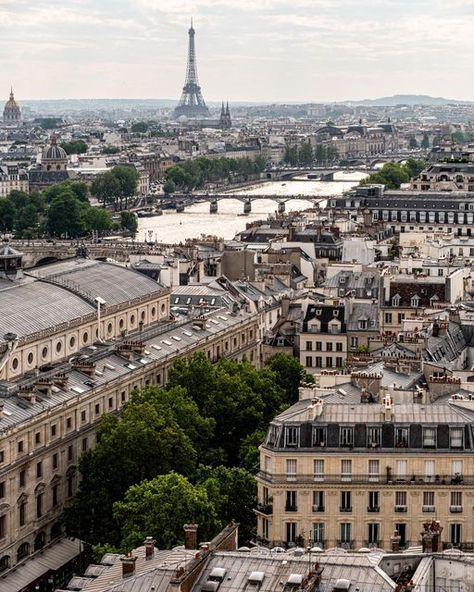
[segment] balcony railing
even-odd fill
[[[378,506],[368,506],[367,508],[367,512],[372,512],[370,513],[376,512],[380,512],[380,507]]]
[[[312,507],[312,511],[315,512],[324,512],[325,510],[325,509],[324,505],[313,505]]]
[[[273,508],[272,504],[264,503],[258,503],[256,509],[259,512],[266,515],[272,515],[273,513]]]
[[[340,512],[344,512],[348,513],[352,512],[352,507],[348,506],[341,506],[340,508]]]
[[[297,510],[297,506],[293,504],[286,504],[285,507],[285,511],[288,512],[296,512]]]
[[[451,505],[450,508],[450,512],[453,513],[462,513],[463,509],[463,507],[459,505]]]
[[[405,505],[397,505],[394,507],[394,511],[400,513],[407,512],[407,506]]]
[[[334,484],[344,483],[361,484],[374,484],[375,481],[379,485],[393,485],[398,487],[402,484],[409,486],[425,486],[428,484],[439,486],[448,486],[452,485],[463,486],[470,486],[474,485],[474,475],[452,476],[454,475],[437,475],[433,478],[422,475],[403,476],[389,475],[381,475],[377,478],[375,474],[352,474],[349,479],[347,475],[342,476],[339,474],[332,475],[310,474],[277,474],[261,471],[257,475],[257,477],[269,483],[276,484],[283,484],[289,481],[301,484],[321,483]]]
[[[354,547],[354,541],[338,540],[337,541],[337,546],[341,548],[348,549],[353,549]]]
[[[465,542],[455,543],[447,542],[443,542],[443,550],[454,549],[459,549],[460,551],[467,552],[473,552],[474,550],[474,542]]]

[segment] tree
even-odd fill
[[[78,493],[73,502],[66,512],[66,522],[68,533],[81,538],[92,544],[102,543],[119,544],[121,537],[120,531],[112,516],[113,503],[122,499],[129,487],[144,480],[175,470],[186,476],[191,475],[196,466],[196,453],[189,438],[179,425],[172,409],[158,405],[145,396],[145,400],[139,400],[125,406],[121,417],[104,415],[101,421],[98,433],[99,442],[93,450],[88,450],[82,455],[79,466],[82,477]]]
[[[416,138],[417,137],[411,136],[409,142],[409,148],[413,149],[418,148],[418,142]]]
[[[84,219],[85,225],[85,229],[89,231],[97,231],[100,233],[111,229],[112,225],[112,218],[111,213],[107,210],[100,208],[91,207],[89,206],[85,212]]]
[[[421,143],[421,148],[426,149],[428,149],[430,146],[429,135],[426,131],[423,135],[423,137]]]
[[[68,155],[73,154],[82,154],[87,152],[88,147],[85,141],[81,139],[73,140],[67,142],[61,143],[61,147],[65,150]]]
[[[114,518],[121,527],[122,540],[120,545],[125,549],[130,550],[141,544],[146,536],[153,536],[159,548],[170,548],[183,543],[184,536],[183,525],[187,523],[198,523],[200,535],[204,540],[209,539],[223,526],[218,519],[215,506],[209,498],[206,488],[202,485],[192,485],[184,476],[171,472],[148,481],[144,481],[129,488],[125,495],[124,501],[114,503]]]
[[[132,125],[131,130],[134,133],[139,133],[143,134],[147,132],[149,127],[147,123],[145,122],[137,122]]]
[[[39,223],[37,210],[33,204],[29,203],[23,208],[18,211],[16,218],[16,227],[17,231],[22,232],[28,229],[36,229]]]
[[[58,196],[65,192],[71,192],[80,202],[88,202],[88,187],[85,182],[75,181],[68,181],[70,180],[52,185],[43,191],[43,197],[46,203],[50,203]]]
[[[109,203],[116,202],[121,190],[120,182],[117,178],[111,171],[107,171],[96,176],[91,186],[91,193],[102,203],[104,207]]]
[[[309,374],[305,370],[296,357],[282,353],[278,353],[266,360],[266,366],[275,373],[275,378],[278,385],[285,393],[285,403],[290,405],[296,403],[299,398],[299,387],[301,383],[314,383],[314,378]]]
[[[0,230],[3,232],[12,232],[14,228],[16,215],[16,209],[13,203],[8,199],[0,199]]]
[[[119,194],[120,202],[122,207],[122,200],[125,199],[125,207],[127,207],[129,198],[135,195],[138,185],[139,175],[134,167],[122,166],[117,166],[112,169],[112,173],[120,184]]]
[[[176,186],[174,182],[170,179],[169,179],[167,180],[166,180],[163,186],[163,190],[165,194],[171,194],[175,192],[176,190]]]
[[[80,236],[84,230],[84,204],[80,202],[71,190],[66,189],[56,197],[52,201],[47,212],[47,228],[51,235],[58,237],[66,236],[72,238]]]
[[[411,179],[419,175],[424,169],[427,164],[423,161],[417,160],[409,158],[404,165],[404,167],[408,174]]]
[[[132,234],[136,234],[138,227],[138,223],[137,216],[133,212],[125,211],[121,211],[120,214],[120,225],[122,229],[127,230]]]
[[[303,142],[300,147],[298,151],[298,161],[300,165],[309,166],[313,163],[314,157],[313,151],[310,141],[306,142]]]
[[[200,466],[198,472],[197,482],[207,490],[209,499],[213,501],[217,515],[223,525],[233,520],[239,522],[239,537],[245,543],[249,543],[255,536],[255,516],[254,511],[257,501],[257,487],[254,475],[243,468],[235,467],[230,468],[222,466],[213,468]]]
[[[243,439],[240,446],[238,455],[240,468],[244,468],[254,474],[259,470],[260,462],[260,454],[259,447],[265,440],[267,431],[259,428],[254,432]]]

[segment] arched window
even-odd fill
[[[34,551],[38,551],[42,549],[45,545],[46,541],[46,536],[44,532],[41,532],[35,537],[34,542]]]
[[[17,561],[19,561],[26,557],[30,554],[30,544],[27,542],[23,542],[19,547],[17,551]]]
[[[0,573],[4,571],[10,567],[10,556],[8,555],[4,555],[0,560]]]

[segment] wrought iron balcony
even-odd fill
[[[367,512],[380,512],[380,507],[378,506],[368,506],[367,508]]]
[[[340,508],[340,512],[344,512],[348,513],[352,512],[352,507],[348,506],[341,506]]]
[[[258,503],[256,509],[256,511],[266,515],[272,515],[273,513],[273,508],[272,504],[266,503]]]
[[[297,510],[297,506],[293,504],[286,504],[285,507],[285,511],[288,512],[296,512]]]
[[[474,485],[474,475],[452,476],[454,475],[437,475],[434,477],[428,477],[424,475],[401,476],[391,475],[357,474],[353,474],[350,476],[338,474],[327,474],[323,475],[319,474],[279,474],[260,471],[257,475],[258,478],[268,483],[277,484],[284,484],[289,482],[301,484],[312,484],[316,483],[337,484],[345,484],[349,483],[354,484],[368,485],[373,487],[375,483],[379,486],[386,486],[386,485],[398,487],[403,484],[410,487],[424,486],[425,488],[428,483],[432,486],[450,486],[454,484],[462,487]]]
[[[312,507],[312,511],[315,512],[324,512],[325,510],[325,509],[324,505],[313,505]]]

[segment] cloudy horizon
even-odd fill
[[[192,15],[195,25],[199,77],[205,101],[262,102],[317,102],[366,99],[396,94],[424,94],[462,100],[474,100],[474,82],[468,74],[472,67],[469,62],[474,49],[474,0],[369,0],[232,0],[108,0],[49,0],[39,3],[28,0],[0,0],[0,40],[3,54],[0,97],[8,94],[11,83],[19,100],[36,99],[94,98],[179,99],[185,75],[188,27]]]

